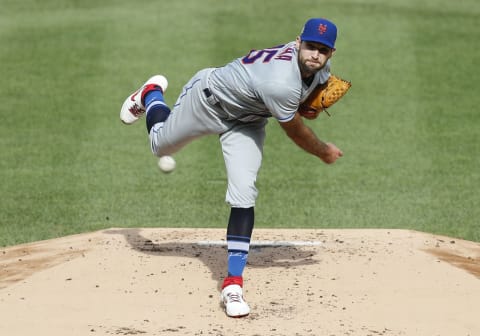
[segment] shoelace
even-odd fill
[[[231,293],[227,294],[227,296],[229,300],[229,302],[240,302],[238,303],[242,302],[242,296],[238,293]]]

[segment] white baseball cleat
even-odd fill
[[[224,305],[226,314],[230,317],[242,317],[247,315],[250,313],[250,309],[248,305],[243,298],[243,291],[241,286],[234,284],[227,286],[222,290],[221,295],[221,301]]]
[[[168,84],[166,77],[159,75],[155,75],[149,79],[143,84],[141,88],[137,90],[129,96],[126,99],[122,106],[120,113],[120,118],[123,123],[128,124],[132,124],[145,114],[145,107],[142,103],[143,91],[147,86],[152,85],[159,85],[163,93],[167,90]]]

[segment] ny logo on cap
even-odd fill
[[[325,33],[327,30],[327,25],[325,24],[319,24],[318,29],[318,30],[321,35]]]

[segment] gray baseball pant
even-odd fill
[[[258,195],[258,191],[255,184],[262,160],[264,142],[267,119],[262,119],[252,122],[244,122],[228,120],[224,120],[218,115],[223,115],[221,106],[209,96],[208,85],[208,77],[213,69],[205,69],[198,72],[184,87],[168,118],[165,122],[154,125],[150,132],[151,151],[157,156],[172,155],[193,140],[205,135],[218,134],[221,145],[227,173],[228,183],[226,195],[226,201],[231,207],[246,208],[255,206],[255,202]]]

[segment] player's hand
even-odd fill
[[[316,119],[321,111],[321,110],[310,109],[306,109],[304,110],[299,110],[299,114],[306,119],[312,120]]]
[[[339,157],[343,156],[343,152],[337,147],[334,144],[330,143],[326,143],[326,145],[324,153],[320,156],[321,160],[327,164],[331,164],[335,162]]]

